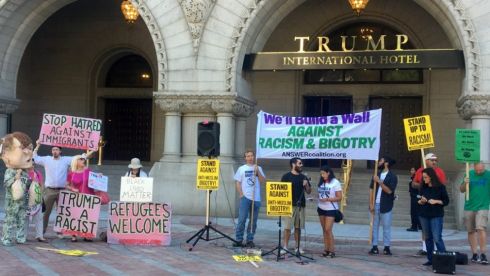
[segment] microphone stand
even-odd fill
[[[300,230],[298,239],[298,247],[295,255],[299,260],[298,264],[299,263],[303,265],[309,263],[306,261],[302,260],[302,257],[311,260],[315,260],[312,258],[304,255],[300,253],[301,232],[301,216],[299,213],[298,218],[299,225],[298,225]],[[304,196],[305,191],[305,187],[303,187],[302,192],[297,202],[296,203],[296,208],[295,212],[297,211],[299,212],[301,208],[301,201]],[[311,185],[308,177],[305,174],[305,177],[309,186],[311,187]],[[293,221],[293,225],[294,227],[294,223]]]

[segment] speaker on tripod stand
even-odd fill
[[[219,141],[220,131],[220,127],[219,123],[215,122],[210,122],[206,121],[198,123],[197,144],[197,155],[199,156],[216,157],[220,155],[220,145]]]

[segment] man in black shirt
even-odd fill
[[[294,234],[296,243],[296,248],[300,253],[304,253],[298,246],[301,235],[300,234],[301,228],[304,228],[305,216],[305,192],[310,195],[311,191],[311,186],[306,176],[301,173],[303,165],[301,158],[291,158],[289,164],[290,162],[291,171],[282,176],[281,182],[292,182],[292,194],[293,216],[285,218],[284,243],[283,247],[287,250],[293,222],[295,230]]]

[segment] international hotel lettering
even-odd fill
[[[382,35],[376,38],[370,35],[364,36],[341,36],[335,39],[337,45],[332,45],[332,40],[327,36],[312,37],[306,36],[295,36],[294,40],[298,47],[296,52],[261,52],[254,54],[248,54],[245,59],[244,70],[290,70],[321,69],[401,69],[406,68],[417,69],[432,68],[436,69],[463,68],[464,64],[463,54],[461,50],[447,49],[405,49],[409,42],[409,35],[397,34],[393,36]],[[309,44],[318,45],[312,50],[306,50]],[[389,49],[386,45],[394,45]],[[334,52],[334,48],[339,50]]]

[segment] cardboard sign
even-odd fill
[[[267,214],[267,216],[292,216],[292,184],[289,182],[267,182],[266,185]]]
[[[264,260],[260,257],[262,256],[250,255],[232,255],[233,259],[237,262],[245,262],[252,261],[257,262],[261,262]]]
[[[429,114],[424,116],[408,118],[403,119],[408,149],[410,151],[426,148],[434,147],[434,142],[431,125],[430,118]]]
[[[147,202],[149,203],[132,202],[109,202],[109,209],[108,243],[115,244],[150,245],[161,245],[168,246],[171,242],[171,217],[172,209],[170,204]]]
[[[120,197],[120,201],[135,202],[152,202],[153,186],[153,178],[149,177],[148,178],[134,177],[121,177]]]
[[[100,137],[100,133],[102,124],[102,120],[88,118],[76,117],[64,115],[48,114],[43,114],[42,124],[39,139],[41,144],[64,147],[68,148],[97,150]]]
[[[197,172],[197,182],[196,180],[198,190],[217,190],[219,187],[219,177],[220,163],[218,159],[198,159]]]
[[[66,235],[74,235],[86,238],[95,238],[96,236],[101,204],[101,200],[99,197],[92,195],[72,192],[67,190],[61,190],[58,199],[57,214],[53,230],[56,232],[60,232]]]
[[[480,161],[480,130],[466,129],[456,129],[455,155],[457,161],[468,162],[476,162]]]
[[[88,186],[93,189],[96,190],[107,192],[108,188],[108,177],[101,174],[102,173],[97,173],[90,171],[89,174]]]

